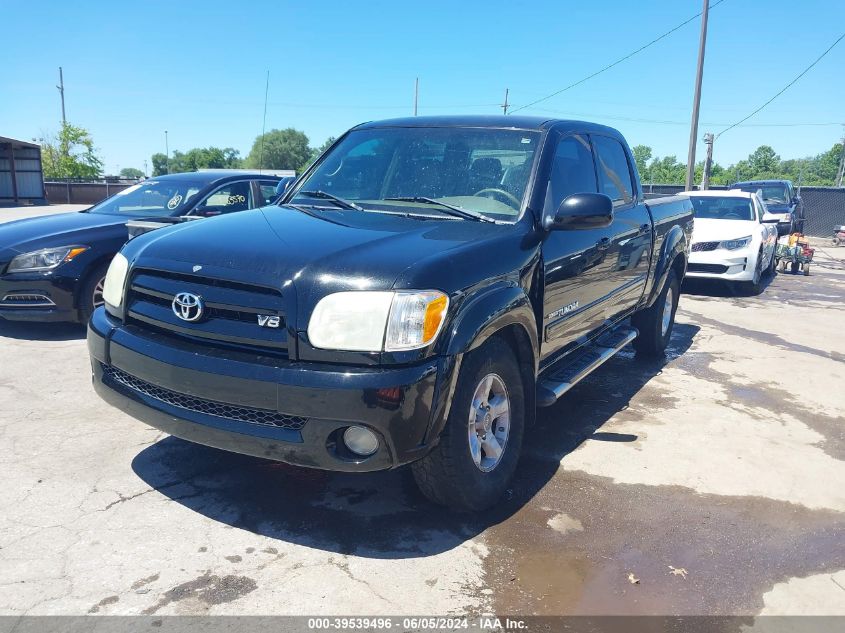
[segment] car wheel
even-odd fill
[[[487,509],[501,500],[513,476],[521,452],[525,415],[524,387],[515,354],[502,339],[494,338],[464,357],[447,422],[436,447],[427,455],[412,465],[412,473],[421,492],[432,501],[458,511],[477,511]]]
[[[772,252],[769,265],[766,272],[769,276],[773,277],[776,273],[777,261],[775,257],[774,252]]]
[[[752,281],[744,282],[743,286],[748,296],[757,296],[762,290],[763,268],[762,270],[763,253],[762,248],[758,254]]]
[[[800,266],[801,265],[797,262],[793,262],[791,265],[791,273],[796,274],[798,273]]]
[[[79,295],[79,315],[81,323],[87,323],[95,309],[104,304],[103,293],[103,287],[108,267],[108,263],[98,267],[94,270],[86,277]]]
[[[633,315],[631,324],[638,329],[639,334],[633,342],[633,346],[637,353],[646,357],[659,357],[663,355],[670,340],[679,298],[679,284],[677,276],[673,272],[667,280],[660,294],[652,306]]]

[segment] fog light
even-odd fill
[[[343,435],[344,442],[348,449],[357,455],[366,456],[372,455],[378,448],[378,439],[376,435],[367,429],[359,426],[354,426],[346,429]]]

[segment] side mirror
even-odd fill
[[[597,193],[578,193],[569,196],[563,200],[553,218],[546,218],[544,225],[545,230],[581,230],[607,227],[611,225],[614,217],[612,200],[606,195]]]
[[[276,187],[275,192],[277,198],[281,196],[285,193],[294,181],[295,179],[290,177],[286,177],[281,179],[278,183]]]

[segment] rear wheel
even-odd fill
[[[638,354],[648,357],[658,357],[663,355],[671,337],[679,296],[679,284],[677,275],[671,273],[658,297],[652,306],[633,315],[631,324],[638,329],[639,334],[633,342],[633,346]]]
[[[108,263],[98,267],[94,270],[85,278],[79,297],[79,307],[80,319],[83,323],[87,323],[95,309],[104,304],[103,294],[103,290],[105,278],[108,268]]]
[[[514,353],[504,341],[494,338],[466,356],[461,369],[449,416],[437,446],[426,456],[412,465],[414,478],[422,493],[432,501],[459,511],[478,511],[488,508],[501,499],[511,480],[521,452],[525,415],[524,388]]]

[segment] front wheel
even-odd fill
[[[108,263],[98,267],[87,276],[80,291],[79,300],[79,309],[80,319],[83,324],[88,322],[94,310],[104,304],[103,291],[105,278],[108,268]]]
[[[513,476],[521,452],[525,415],[524,387],[514,353],[504,341],[495,337],[464,358],[449,416],[437,446],[426,456],[412,465],[414,478],[422,493],[432,501],[459,511],[477,511],[489,508],[502,498]]]
[[[633,346],[639,355],[650,357],[659,357],[664,354],[670,340],[679,298],[679,282],[677,276],[671,272],[662,291],[652,306],[633,315],[631,324],[638,329],[639,334],[633,342]]]

